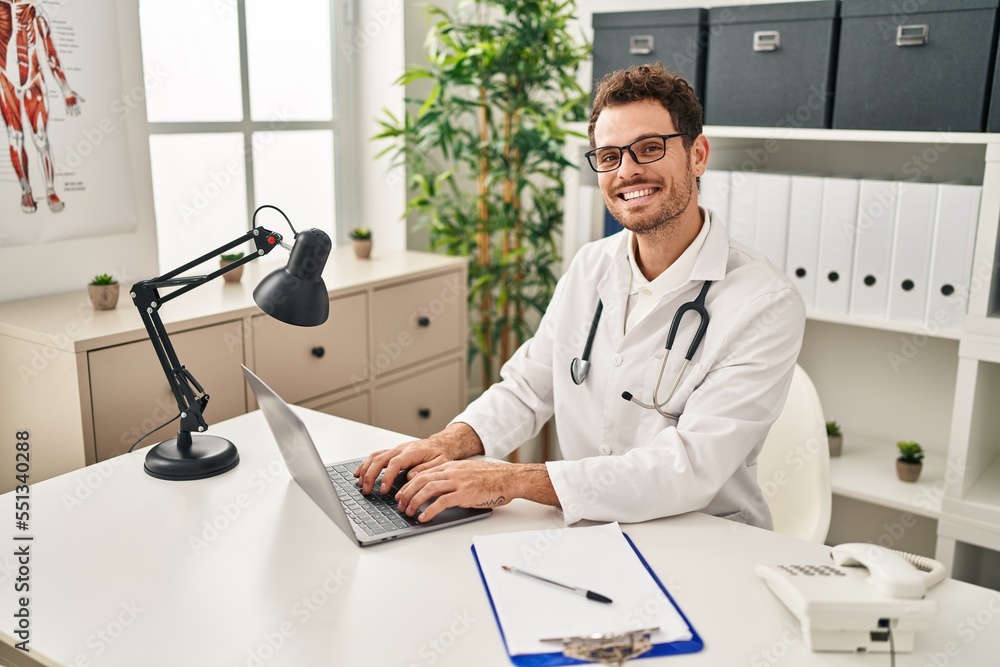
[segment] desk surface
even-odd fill
[[[469,550],[473,534],[563,527],[558,511],[521,500],[499,509],[487,520],[362,549],[350,542],[289,477],[259,411],[213,426],[211,432],[232,439],[240,449],[241,464],[231,472],[213,479],[181,483],[158,481],[142,473],[143,451],[38,483],[31,491],[31,656],[42,665],[269,667],[374,664],[407,667],[437,665],[510,665]],[[807,650],[793,618],[753,572],[756,562],[825,562],[828,548],[699,514],[623,526],[706,642],[701,653],[641,661],[649,665],[889,665],[888,655],[817,654]],[[942,609],[934,628],[918,636],[916,653],[897,655],[899,665],[994,665],[1000,652],[1000,593],[947,579],[931,591]],[[401,435],[300,409],[327,462],[350,458],[405,440]],[[3,543],[0,560],[0,642],[10,645],[14,609],[13,494],[0,496]],[[6,646],[6,655],[23,656]]]

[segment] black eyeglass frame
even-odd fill
[[[686,136],[686,133],[672,133],[674,134],[654,135],[642,137],[627,145],[619,146],[603,146],[592,149],[584,154],[588,161],[589,166],[597,173],[605,173],[617,170],[622,165],[622,157],[626,150],[637,164],[649,164],[663,159],[666,155],[666,141],[673,138]],[[659,138],[663,140],[663,154],[656,158],[651,160],[641,160],[631,148],[636,144],[653,138]],[[611,148],[618,149],[619,153],[619,158],[618,163],[615,167],[608,169],[599,169],[594,163],[597,151],[611,149]]]

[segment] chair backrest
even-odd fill
[[[824,414],[815,386],[802,368],[796,365],[785,405],[770,430],[758,458],[757,478],[772,514],[774,530],[780,533],[795,536],[812,542],[823,543],[828,533],[831,515],[832,497],[829,469],[829,453]]]

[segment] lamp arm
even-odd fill
[[[213,279],[268,253],[281,243],[281,235],[261,227],[256,227],[242,236],[225,245],[221,246],[182,266],[156,278],[137,282],[132,287],[130,295],[139,312],[178,407],[181,417],[178,439],[179,444],[190,444],[191,431],[200,432],[208,428],[202,415],[209,398],[195,378],[179,361],[159,314],[159,308],[165,303]],[[182,273],[222,253],[250,240],[255,242],[256,251],[227,266],[208,274],[199,276],[177,277]],[[162,297],[158,294],[158,287],[180,286],[180,288]]]
[[[263,227],[255,227],[242,236],[199,257],[161,276],[137,283],[133,288],[134,293],[136,287],[146,290],[152,288],[180,286],[180,288],[162,297],[158,296],[145,306],[156,307],[186,293],[199,286],[267,254],[279,245],[287,247],[282,241],[282,236]],[[177,277],[182,273],[197,266],[210,259],[251,240],[255,243],[255,251],[226,266],[204,275]]]

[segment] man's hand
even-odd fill
[[[371,493],[375,479],[384,471],[380,493],[387,493],[395,477],[403,470],[409,470],[409,478],[425,470],[453,460],[484,453],[482,442],[472,428],[466,424],[458,422],[450,425],[444,430],[426,439],[408,442],[391,449],[376,451],[363,461],[354,473],[364,494]]]
[[[511,464],[482,461],[451,461],[412,475],[409,480],[396,495],[399,511],[412,517],[423,504],[434,499],[418,516],[420,522],[428,522],[448,507],[489,508],[505,505],[515,498],[523,498],[555,506],[559,504],[544,464]]]

